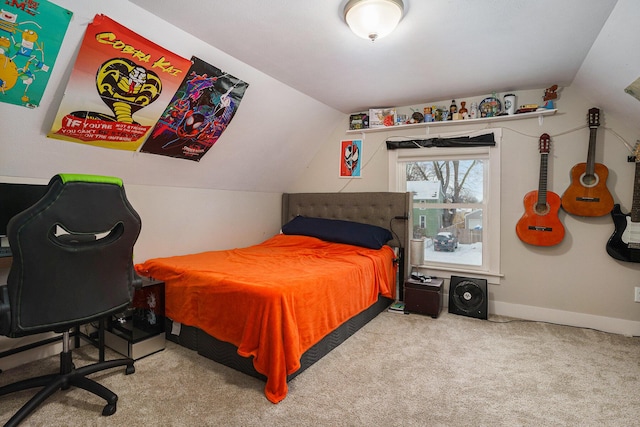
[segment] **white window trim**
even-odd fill
[[[488,231],[483,237],[486,241],[483,245],[483,266],[460,266],[451,267],[440,265],[435,266],[425,265],[426,270],[437,270],[437,276],[448,278],[452,275],[463,273],[490,279],[493,283],[496,277],[502,277],[500,266],[500,207],[501,185],[501,163],[500,148],[502,140],[502,128],[496,128],[473,132],[430,134],[429,138],[439,137],[444,138],[459,136],[474,136],[493,132],[496,145],[492,147],[438,147],[388,150],[389,186],[389,191],[407,191],[400,186],[405,182],[406,171],[398,167],[398,162],[424,161],[424,157],[428,156],[430,160],[468,159],[470,155],[483,157],[489,160],[489,166],[485,172],[485,190],[484,197],[487,215],[483,215],[483,229]],[[424,136],[419,136],[411,139],[417,139],[424,138]]]

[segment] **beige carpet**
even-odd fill
[[[164,351],[136,361],[136,374],[125,376],[123,367],[92,376],[119,394],[118,411],[109,418],[100,415],[104,402],[85,391],[74,389],[58,392],[25,421],[26,426],[622,426],[640,426],[640,339],[575,328],[528,322],[494,323],[510,320],[496,317],[486,321],[444,313],[437,319],[416,315],[391,314],[386,311],[320,361],[289,383],[289,394],[285,400],[275,406],[263,396],[264,383],[199,356],[194,352],[169,343]],[[37,374],[57,371],[57,356],[0,373],[0,385]],[[0,397],[0,423],[4,423],[34,392],[27,391]],[[77,366],[96,357],[98,352],[90,346],[84,346],[75,353]]]

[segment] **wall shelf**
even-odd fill
[[[444,126],[449,126],[473,124],[479,123],[496,122],[518,120],[528,119],[537,117],[540,125],[542,125],[544,116],[549,116],[554,115],[557,111],[557,109],[546,109],[538,111],[509,115],[483,118],[449,121],[445,121],[421,123],[408,124],[385,127],[370,128],[355,130],[347,130],[346,133],[349,134],[368,133],[390,131],[398,129],[404,129],[415,128],[417,129]]]

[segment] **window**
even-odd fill
[[[453,273],[467,272],[494,276],[500,274],[500,153],[501,129],[494,129],[496,147],[470,147],[399,149],[389,151],[390,187],[391,191],[409,191],[413,193],[413,209],[411,223],[414,239],[424,239],[425,245],[424,263],[428,268]],[[444,138],[448,135],[436,135]]]
[[[426,220],[427,216],[425,215],[419,215],[418,217],[419,227],[424,229],[425,227],[426,229]]]

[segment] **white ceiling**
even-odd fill
[[[130,0],[134,3],[226,53],[329,106],[345,113],[355,112],[373,107],[412,105],[431,101],[519,90],[544,88],[554,84],[564,87],[571,85],[579,75],[583,86],[601,90],[609,86],[607,93],[609,100],[598,99],[600,107],[619,108],[622,102],[627,113],[640,114],[640,102],[623,92],[624,87],[640,76],[639,34],[636,21],[640,16],[640,2],[633,0],[405,0],[405,14],[396,31],[384,39],[373,42],[356,37],[345,24],[342,11],[347,0],[182,0]],[[616,82],[608,81],[613,67],[616,71]],[[599,60],[600,56],[607,56],[606,62]]]

